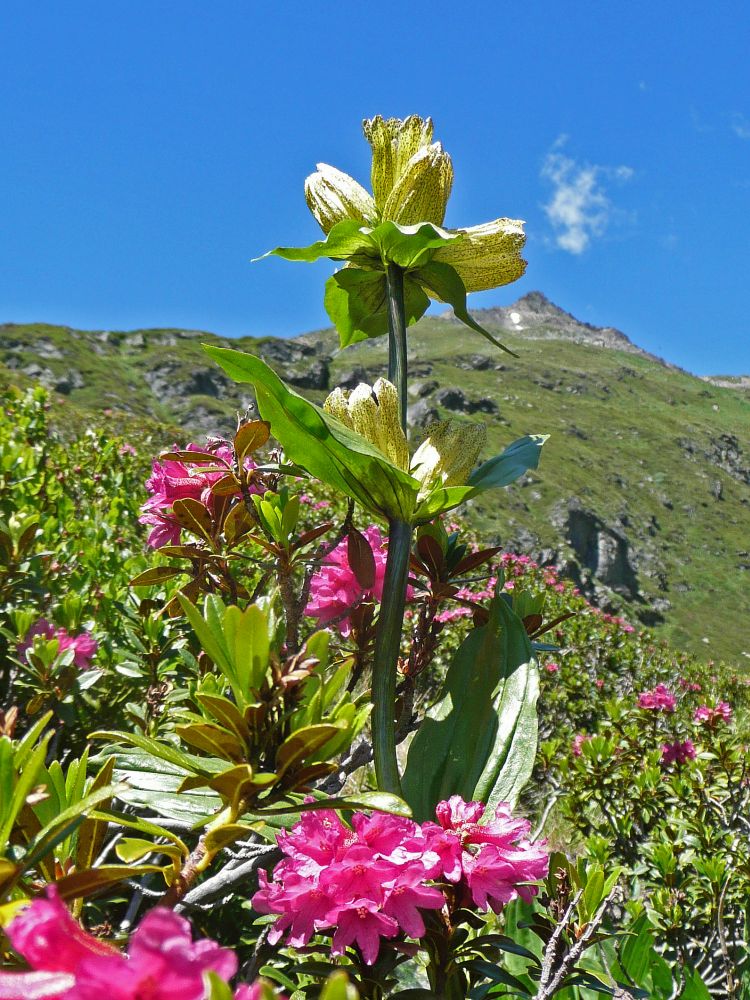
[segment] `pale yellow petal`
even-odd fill
[[[417,150],[411,158],[390,193],[382,209],[383,219],[407,225],[429,222],[442,226],[453,180],[453,170],[451,158],[443,149],[439,142]]]
[[[372,444],[379,448],[379,439],[377,423],[378,413],[378,407],[370,386],[361,382],[350,394],[348,402],[348,411],[354,430]]]
[[[369,193],[357,182],[347,174],[327,164],[319,163],[316,171],[305,180],[305,195],[308,206],[325,233],[328,233],[335,224],[347,219],[352,219],[366,223],[374,223],[376,216],[375,204]]]
[[[372,387],[378,402],[378,423],[379,447],[394,465],[406,471],[409,467],[409,452],[407,440],[400,423],[400,412],[398,392],[393,384],[385,379],[379,378]]]
[[[324,402],[323,407],[326,412],[333,416],[350,429],[354,429],[348,408],[348,393],[340,387],[336,387],[328,396]]]
[[[363,122],[363,131],[372,149],[372,188],[376,204],[381,210],[387,198],[412,156],[421,148],[430,144],[432,140],[433,128],[431,119],[423,119],[415,115],[410,116],[404,120],[395,118],[384,119],[379,115]]]
[[[525,241],[523,221],[502,218],[477,226],[450,230],[465,238],[440,247],[435,253],[433,259],[451,265],[458,272],[468,292],[487,290],[513,282],[525,274],[526,262],[521,256]]]
[[[486,428],[484,424],[476,423],[466,423],[454,420],[440,421],[428,429],[428,435],[414,454],[411,465],[411,474],[428,490],[438,484],[445,486],[463,485],[468,478],[486,441]]]

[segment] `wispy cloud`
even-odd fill
[[[750,140],[750,121],[741,113],[733,113],[730,118],[730,123],[732,130],[739,139],[746,140]]]
[[[613,215],[614,207],[606,189],[606,182],[627,182],[635,172],[628,166],[613,167],[580,163],[562,151],[568,136],[560,136],[545,159],[541,171],[541,177],[552,184],[552,196],[543,208],[553,228],[555,244],[561,249],[574,254],[579,254],[585,251],[593,239],[603,235]]]

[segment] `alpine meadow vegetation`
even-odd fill
[[[554,447],[542,426],[487,456],[487,427],[469,419],[438,420],[415,439],[406,426],[411,329],[433,300],[449,304],[470,335],[512,354],[467,311],[466,293],[512,283],[525,272],[523,223],[510,217],[450,230],[443,226],[454,170],[428,119],[376,117],[363,123],[372,154],[371,191],[335,167],[320,163],[303,188],[323,238],[306,247],[270,251],[288,261],[333,260],[323,299],[343,350],[366,339],[382,352],[382,374],[370,384],[334,388],[320,406],[299,393],[259,357],[209,344],[205,351],[229,377],[252,388],[254,403],[220,439],[176,440],[177,430],[106,412],[98,416],[54,403],[44,388],[9,389],[0,396],[0,1000],[201,1000],[491,998],[750,998],[749,677],[738,668],[676,651],[642,627],[598,610],[553,567],[482,542],[464,521],[464,504],[512,487]]]

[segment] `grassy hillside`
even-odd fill
[[[411,421],[415,434],[435,417],[460,416],[488,421],[492,450],[529,431],[550,433],[541,469],[499,497],[473,504],[471,515],[486,537],[561,566],[597,604],[656,627],[677,645],[718,658],[745,659],[750,653],[750,641],[742,624],[750,603],[750,399],[741,382],[719,385],[688,374],[638,350],[619,331],[588,327],[534,293],[506,309],[484,310],[480,319],[521,357],[510,358],[449,318],[426,318],[410,331]],[[385,345],[375,340],[338,353],[332,330],[287,340],[241,338],[233,341],[194,331],[81,332],[51,325],[0,326],[0,357],[9,380],[40,380],[81,408],[111,409],[163,422],[169,445],[177,423],[189,433],[230,433],[237,411],[253,403],[248,387],[236,386],[204,359],[199,344],[204,341],[259,353],[311,398],[321,400],[330,386],[357,382],[383,372]]]

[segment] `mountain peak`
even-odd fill
[[[485,326],[493,326],[516,333],[528,339],[543,339],[566,340],[611,349],[615,349],[642,356],[671,368],[663,359],[636,346],[626,334],[613,327],[599,327],[580,320],[554,303],[542,291],[534,290],[525,294],[509,306],[472,310],[477,319]],[[456,322],[452,309],[441,314],[441,318]]]

